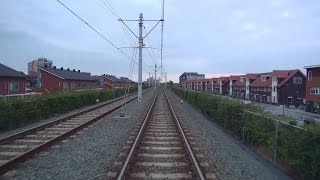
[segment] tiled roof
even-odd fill
[[[271,87],[272,85],[272,81],[271,74],[273,73],[261,73],[259,76],[259,77],[255,78],[257,79],[253,81],[250,85],[250,86],[255,87]],[[270,77],[268,80],[264,81],[262,81],[260,77],[262,76],[263,75],[269,75]]]
[[[238,80],[236,81],[240,80],[241,75],[231,75],[229,79],[232,80]]]
[[[277,85],[277,87],[281,87],[283,85],[295,75],[296,73],[301,72],[301,71],[297,69],[295,70],[289,70],[289,74],[288,72],[289,75]],[[301,74],[305,75],[302,73],[301,73]]]
[[[240,80],[236,81],[233,85],[234,86],[245,86],[246,84],[244,80],[244,82],[240,82]]]
[[[126,77],[120,77],[120,79],[128,83],[137,83],[135,82],[130,79]]]
[[[74,80],[82,80],[91,81],[95,81],[95,80],[91,75],[90,73],[76,71],[70,70],[64,70],[53,68],[38,68],[41,70],[47,72],[63,79]]]
[[[272,74],[278,78],[285,78],[289,76],[289,74],[290,70],[273,70]]]
[[[27,76],[22,72],[18,71],[17,71],[4,65],[0,63],[0,77],[21,77],[23,78]]]
[[[105,77],[111,80],[111,81],[118,82],[124,82],[124,81],[120,79],[113,75],[106,75],[103,77]]]
[[[226,81],[229,80],[229,77],[220,77],[221,82],[222,81]]]
[[[257,73],[247,73],[246,76],[246,78],[251,79],[255,79],[260,75]]]

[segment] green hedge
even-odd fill
[[[117,89],[103,90],[97,91],[95,90],[79,92],[73,92],[53,94],[35,97],[29,101],[17,100],[10,101],[6,102],[4,101],[0,101],[0,131],[4,131],[9,130],[26,125],[57,114],[65,113],[72,110],[89,105],[95,104],[97,99],[104,101],[112,99],[124,95],[126,89],[122,88]],[[130,93],[137,91],[137,87],[130,88]]]
[[[266,147],[270,155],[273,155],[275,148],[276,141],[275,138],[275,121],[268,118],[275,118],[275,116],[262,110],[256,106],[248,105],[238,102],[229,100],[223,97],[213,95],[209,93],[191,91],[176,87],[177,86],[170,86],[171,90],[179,96],[189,102],[222,126],[239,136],[245,144],[256,147]],[[313,125],[305,127],[308,130],[303,130],[279,123],[279,128],[277,142],[277,160],[288,165],[303,179],[320,179],[320,129],[319,125]],[[246,110],[254,113],[248,113],[245,110]],[[252,114],[256,113],[263,116]]]

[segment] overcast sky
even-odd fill
[[[164,46],[164,68],[168,73],[168,78],[177,82],[179,75],[186,71],[205,73],[207,77],[231,73],[267,72],[276,69],[302,69],[304,65],[320,64],[320,0],[312,0],[200,0],[196,1],[182,0],[165,0]],[[63,7],[55,0],[0,0],[0,62],[14,69],[27,72],[27,62],[42,56],[54,61],[54,65],[89,72],[93,74],[114,74],[118,76],[128,76],[129,72],[130,60],[109,44]],[[80,0],[74,1],[60,0],[64,3],[118,47],[127,47],[132,46],[123,29],[124,27],[104,4],[105,0]],[[123,19],[138,19],[140,11],[144,14],[144,19],[161,19],[161,0],[107,0]],[[160,34],[161,26],[157,26],[143,42],[148,47],[160,48]],[[154,62],[146,50],[143,50],[144,80],[148,75],[147,71],[153,71],[150,66],[154,66]],[[160,66],[160,51],[148,49],[149,53],[156,56],[155,60]],[[126,22],[135,34],[138,33],[138,22]],[[145,22],[145,30],[149,31],[156,22]],[[129,56],[133,55],[134,49],[122,49]],[[134,70],[133,79],[137,80],[137,64]],[[136,40],[133,34],[129,34],[130,38]]]

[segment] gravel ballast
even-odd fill
[[[200,112],[194,109],[191,105],[186,102],[180,105],[180,98],[168,89],[167,93],[175,110],[181,112],[183,121],[191,130],[192,135],[196,140],[197,144],[208,160],[210,168],[219,179],[237,180],[241,179],[245,180],[252,179],[259,179],[274,180],[278,179],[285,180],[291,178],[269,162],[263,159],[248,148],[223,131],[220,126],[211,120],[206,119]]]
[[[72,138],[67,138],[65,142],[58,145],[54,148],[51,148],[20,165],[12,171],[8,173],[11,178],[16,179],[89,179],[99,175],[103,176],[109,171],[122,147],[125,144],[137,122],[141,114],[147,109],[155,95],[155,90],[152,91],[143,96],[143,101],[139,103],[136,100],[128,104],[126,112],[131,118],[119,118],[119,111],[114,112],[113,114],[95,123],[86,130]]]

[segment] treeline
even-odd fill
[[[53,116],[57,114],[65,113],[72,110],[86,106],[95,104],[98,98],[100,102],[119,97],[125,94],[125,88],[116,88],[118,89],[102,90],[96,90],[77,92],[58,93],[54,94],[45,95],[36,97],[27,101],[22,100],[4,101],[0,101],[0,131],[4,131],[13,129],[24,126],[24,125],[36,122],[43,119]],[[131,87],[129,93],[137,92],[137,87]]]
[[[197,92],[187,90],[173,86],[171,86],[171,90],[179,96],[193,105],[226,129],[242,139],[243,143],[257,149],[265,149],[268,156],[276,159],[277,162],[285,166],[289,166],[293,172],[289,172],[303,179],[320,179],[320,129],[319,125],[309,125],[304,127],[305,130],[271,120],[274,116],[265,112],[253,105],[246,105],[240,102],[229,100],[225,98],[213,95],[209,93]],[[277,136],[275,136],[277,128]]]

